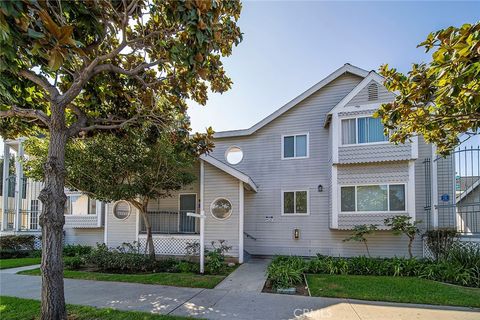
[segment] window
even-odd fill
[[[118,201],[114,206],[113,211],[113,215],[118,219],[123,220],[129,217],[131,210],[130,204],[126,201]]]
[[[341,187],[341,212],[373,212],[396,211],[405,211],[406,207],[405,190],[405,184],[393,184],[391,185],[369,185],[349,186]]]
[[[31,200],[31,204],[30,207],[31,211],[30,218],[30,229],[33,230],[37,230],[38,228],[38,223],[39,205],[39,200]]]
[[[282,145],[283,143],[283,159],[292,158],[304,158],[308,157],[308,134],[301,134],[299,135],[283,136]]]
[[[224,198],[219,198],[215,200],[214,200],[211,205],[210,207],[211,213],[214,217],[220,220],[224,220],[229,218],[231,216],[232,212],[232,205],[230,201],[228,199]]]
[[[73,209],[77,209],[75,205],[78,200],[79,202],[80,196],[78,195],[67,195],[67,199],[65,203],[64,215],[68,215],[74,214],[78,213]]]
[[[342,121],[342,145],[355,144],[359,144],[380,142],[387,141],[388,137],[384,135],[384,127],[381,122],[380,118],[366,117],[360,117],[362,118],[344,119]]]
[[[96,200],[94,199],[88,198],[88,214],[96,214]]]
[[[235,146],[231,147],[227,150],[225,155],[226,161],[230,164],[234,165],[239,163],[242,161],[243,157],[243,151],[238,147]]]
[[[282,207],[283,209],[282,214],[288,215],[299,214],[308,214],[308,191],[302,191],[284,191],[282,194]]]

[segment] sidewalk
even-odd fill
[[[189,316],[198,318],[219,319],[243,319],[247,320],[290,319],[298,318],[303,319],[380,320],[389,319],[394,320],[407,319],[464,320],[480,320],[480,310],[471,310],[464,308],[388,303],[329,298],[291,296],[262,293],[248,290],[239,291],[234,288],[226,289],[205,289],[185,288],[127,283],[65,279],[65,294],[67,303],[100,307],[109,307],[124,310],[134,310],[165,314]],[[0,271],[0,294],[24,298],[39,299],[41,279],[37,276],[30,276],[13,274],[14,269]],[[236,277],[234,279],[221,286],[228,288],[227,283],[232,284]],[[242,273],[250,268],[237,269]],[[247,289],[252,287],[245,285]]]

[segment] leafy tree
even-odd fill
[[[205,140],[201,139],[201,144],[194,138],[190,139],[187,132],[159,132],[155,126],[145,124],[140,127],[130,127],[120,132],[95,136],[89,139],[75,139],[67,143],[65,161],[66,172],[65,181],[68,188],[81,191],[91,197],[103,201],[109,202],[125,200],[138,210],[146,227],[147,235],[147,244],[146,249],[151,257],[155,258],[155,250],[152,235],[152,229],[149,217],[147,213],[147,206],[150,200],[168,197],[173,190],[179,190],[182,186],[190,184],[196,179],[193,166],[198,155],[211,150],[212,145],[209,140],[204,144]],[[38,180],[43,176],[43,164],[46,158],[48,149],[48,140],[41,138],[30,138],[25,144],[25,148],[30,158],[25,162],[28,176]]]
[[[411,222],[411,217],[404,215],[397,215],[390,218],[385,219],[384,222],[386,226],[390,227],[394,234],[398,235],[405,234],[409,238],[408,249],[409,257],[411,258],[413,257],[412,250],[412,245],[416,235],[419,234],[421,230],[419,229],[418,225],[422,221],[415,221]]]
[[[181,113],[186,111],[186,98],[204,104],[207,99],[207,91],[222,92],[230,88],[231,80],[226,76],[220,57],[231,55],[232,47],[241,41],[241,32],[236,24],[241,10],[240,1],[189,0],[185,1],[165,0],[29,1],[0,1],[0,119],[0,133],[5,137],[36,134],[39,129],[47,130],[49,142],[48,156],[44,168],[44,188],[39,196],[44,206],[39,220],[42,227],[42,319],[67,319],[64,300],[62,249],[65,194],[65,147],[68,140],[78,136],[88,137],[103,131],[111,131],[124,128],[140,120],[149,120],[161,130],[167,120],[157,102],[159,98],[165,99]]]
[[[365,225],[358,225],[354,226],[352,234],[348,237],[343,240],[344,242],[349,241],[353,241],[362,242],[364,245],[366,249],[368,255],[370,258],[370,254],[367,242],[367,240],[366,236],[372,234],[378,229],[378,225],[372,224],[368,225],[364,224]]]
[[[450,27],[430,34],[419,46],[425,48],[426,52],[432,51],[432,60],[428,63],[413,64],[412,69],[405,75],[386,65],[381,66],[380,72],[385,78],[385,85],[387,89],[399,93],[394,101],[381,106],[376,115],[381,117],[385,126],[385,130],[389,132],[391,141],[403,143],[413,136],[418,134],[422,134],[427,142],[437,144],[439,154],[446,154],[464,140],[479,133],[480,121],[480,22],[473,24],[465,24],[460,27]]]

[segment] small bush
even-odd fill
[[[65,257],[64,260],[64,265],[67,270],[77,270],[81,268],[85,263],[84,259],[80,256],[73,256],[69,257]]]
[[[92,250],[92,247],[85,245],[78,245],[68,244],[64,246],[63,251],[63,255],[67,257],[83,256],[86,255],[90,254]]]
[[[272,261],[268,267],[266,272],[269,280],[273,288],[289,288],[303,282],[303,274],[306,269],[306,262],[302,258],[293,256],[276,256]]]
[[[433,254],[435,259],[441,259],[445,256],[452,246],[457,240],[458,236],[458,232],[454,229],[448,228],[441,229],[436,229],[427,231],[423,236],[426,241],[428,247]]]
[[[29,251],[34,250],[36,236],[32,235],[10,235],[8,236],[4,236],[0,237],[0,249],[8,251],[24,251],[22,250]]]
[[[205,271],[210,274],[223,274],[226,268],[225,259],[225,255],[232,247],[227,245],[226,240],[218,240],[218,244],[214,241],[211,242],[212,250],[207,250],[206,255]]]
[[[19,258],[28,257],[30,253],[30,252],[25,250],[21,251],[9,250],[2,250],[4,249],[0,250],[0,259],[8,259]]]
[[[155,271],[157,263],[157,261],[145,255],[136,253],[129,253],[124,251],[120,248],[109,250],[105,244],[99,244],[90,254],[86,256],[86,262],[95,266],[102,271],[125,273],[133,273]]]

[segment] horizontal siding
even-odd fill
[[[118,219],[113,215],[113,211],[114,203],[109,203],[106,208],[107,216],[106,226],[107,230],[107,246],[115,248],[125,243],[131,243],[137,240],[136,230],[136,222],[137,210],[132,207],[131,210],[131,214],[127,218],[122,220]]]
[[[238,258],[239,248],[238,242],[239,238],[239,181],[235,178],[213,166],[205,162],[204,207],[206,216],[205,223],[205,242],[207,248],[211,247],[211,241],[226,240],[227,245],[232,246],[232,249],[226,254]],[[210,206],[214,200],[221,197],[228,199],[232,205],[232,213],[230,217],[224,220],[219,220],[213,217],[210,210]]]
[[[97,228],[93,229],[65,229],[65,244],[78,244],[83,245],[96,246],[98,242],[99,244],[104,243],[104,228]]]
[[[411,159],[411,143],[400,144],[396,145],[392,143],[387,143],[364,145],[360,144],[351,146],[339,146],[338,151],[338,162],[343,164],[354,163],[379,162],[407,160]]]
[[[379,103],[385,102],[389,102],[393,100],[395,96],[393,93],[388,91],[384,86],[380,85],[378,85],[378,99],[374,101],[369,101],[368,96],[368,88],[371,83],[373,83],[377,84],[378,83],[372,80],[369,84],[368,84],[355,96],[346,104],[346,107],[350,106],[354,106],[381,102]]]

